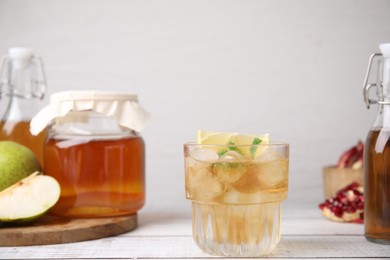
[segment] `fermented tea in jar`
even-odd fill
[[[42,108],[44,96],[46,88],[46,83],[42,59],[30,48],[13,47],[9,49],[8,55],[3,56],[0,62],[0,93],[2,113],[0,124],[0,140],[5,140],[17,142],[27,147],[32,150],[42,165],[43,163],[43,149],[45,137],[45,130],[35,137],[29,132],[30,125],[30,121],[35,114]]]
[[[380,45],[381,52],[371,55],[365,82],[364,87],[364,99],[368,108],[373,104],[378,104],[378,113],[373,125],[368,134],[365,147],[364,156],[365,177],[364,184],[364,202],[365,204],[364,213],[365,235],[368,241],[379,243],[390,244],[390,43]],[[370,75],[370,69],[372,62],[375,57],[379,58],[377,77],[377,82],[368,84],[368,79]],[[370,99],[369,92],[371,87],[375,87],[378,97],[377,99]]]
[[[145,199],[145,144],[140,134],[149,116],[141,107],[135,94],[89,91],[67,91],[53,94],[50,99],[50,104],[39,112],[31,122],[31,132],[36,135],[47,126],[48,137],[45,142],[44,153],[44,168],[45,174],[52,176],[58,180],[61,186],[61,196],[58,202],[51,212],[56,215],[70,217],[103,217],[124,216],[134,214],[143,207]]]

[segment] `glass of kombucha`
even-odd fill
[[[284,143],[278,144],[238,145],[218,145],[188,143],[184,145],[186,198],[192,201],[193,238],[199,247],[205,252],[215,255],[241,257],[255,257],[269,254],[276,246],[280,240],[281,202],[287,197],[289,164],[289,145]],[[255,156],[245,156],[241,151],[257,151]]]
[[[117,93],[105,92],[74,91],[74,92],[61,92],[51,97],[51,104],[32,120],[32,129],[46,122],[50,122],[47,131],[48,136],[45,142],[44,151],[44,173],[57,179],[61,186],[61,195],[57,204],[52,208],[51,213],[60,216],[75,218],[108,217],[123,216],[136,214],[143,206],[145,201],[145,145],[140,133],[140,126],[144,123],[134,119],[134,115],[140,116],[144,111],[140,108],[134,95]],[[68,111],[65,116],[57,116],[54,111],[63,111],[64,108]],[[129,107],[135,107],[139,110],[128,111]],[[52,115],[51,121],[46,117]],[[132,118],[126,119],[127,115]]]

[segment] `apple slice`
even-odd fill
[[[4,190],[0,192],[0,222],[24,223],[32,221],[45,213],[56,204],[60,196],[60,186],[54,178],[46,175],[43,175],[39,172],[35,172],[27,177]]]

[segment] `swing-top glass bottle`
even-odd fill
[[[29,131],[31,118],[38,112],[42,105],[46,87],[46,83],[43,66],[41,58],[35,55],[33,50],[28,48],[19,48],[15,47],[9,49],[8,55],[3,56],[0,62],[0,93],[2,114],[0,124],[0,140],[8,140],[17,142],[30,148],[35,153],[42,166],[43,162],[43,146],[46,135],[45,131],[34,137]]]
[[[376,53],[371,55],[364,85],[364,99],[368,109],[371,104],[378,104],[378,113],[373,125],[367,137],[365,146],[364,159],[365,176],[364,185],[365,207],[364,212],[365,234],[368,241],[379,243],[390,244],[390,43],[380,45],[381,53]],[[377,82],[368,84],[368,79],[370,75],[371,64],[375,58],[379,58],[377,76]],[[369,92],[372,87],[375,87],[377,92],[377,99],[370,99]]]

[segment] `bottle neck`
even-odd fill
[[[40,103],[37,98],[29,98],[27,99],[22,97],[16,96],[11,95],[3,98],[2,102],[8,105],[4,109],[3,115],[1,119],[2,121],[23,122],[27,122],[31,120],[35,114],[39,111],[40,107],[39,108]]]
[[[386,58],[380,62],[378,71],[377,80],[378,78],[377,86],[377,90],[378,100],[383,103],[378,102],[378,113],[373,126],[374,129],[378,129],[383,128],[390,129],[390,104],[385,104],[390,102],[390,58]]]
[[[32,118],[38,111],[42,102],[39,95],[39,91],[37,88],[40,84],[36,77],[36,67],[30,60],[25,60],[25,62],[21,62],[17,60],[11,60],[3,66],[7,67],[3,70],[8,72],[2,80],[1,89],[1,121],[17,122],[30,121]]]
[[[378,81],[379,81],[377,85],[382,87],[378,87],[378,96],[380,100],[386,101],[390,101],[390,59],[388,58],[387,58],[383,60],[382,69],[378,69]]]
[[[24,66],[15,66],[13,63],[14,67],[13,65],[9,86],[10,84],[10,95],[15,96],[26,99],[35,98],[33,94],[34,92],[34,85],[33,70],[32,65],[28,64]]]
[[[33,98],[38,99],[42,99],[44,96],[46,84],[42,60],[38,57],[32,56],[21,57],[13,55],[9,56],[4,56],[0,61],[0,97],[9,96],[16,96],[27,99]]]

